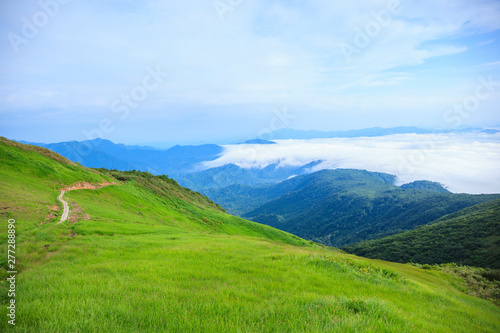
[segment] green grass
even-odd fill
[[[448,332],[495,331],[498,320],[498,308],[486,302],[464,295],[448,285],[452,278],[446,275],[410,268],[403,274],[383,263],[371,263],[323,250],[306,249],[257,238],[214,234],[173,233],[166,229],[162,234],[76,237],[32,270],[24,271],[19,287],[19,331],[38,332],[73,331],[96,332],[126,332],[149,331],[188,332],[235,332],[239,331],[272,332],[378,331],[389,332]]]
[[[25,172],[21,175],[2,158],[0,165],[2,190],[1,206],[6,208],[2,224],[2,252],[6,246],[6,218],[16,218],[18,247],[17,316],[16,326],[11,328],[6,319],[5,267],[3,262],[0,321],[0,331],[5,332],[497,332],[500,325],[500,309],[490,302],[466,295],[460,278],[442,271],[426,270],[411,266],[361,258],[303,240],[287,233],[225,214],[220,208],[198,194],[179,187],[171,180],[138,173],[113,173],[117,178],[130,177],[121,185],[109,186],[96,191],[86,190],[67,192],[66,199],[75,210],[77,206],[91,218],[55,225],[57,218],[42,224],[49,210],[46,206],[56,204],[57,189],[83,179],[109,180],[113,172],[96,173],[79,167],[73,171],[57,164],[64,176],[37,176],[38,165],[24,166]],[[13,147],[7,143],[0,143],[0,153],[11,150],[19,152],[18,162],[27,165],[32,158],[50,166],[52,162],[33,152]]]

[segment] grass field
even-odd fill
[[[8,140],[0,140],[0,147],[1,269],[2,278],[0,324],[0,332],[498,332],[500,325],[500,308],[487,301],[466,295],[463,280],[441,271],[424,270],[411,266],[361,258],[305,241],[287,233],[225,214],[219,207],[200,195],[180,187],[168,179],[143,175],[93,171],[62,161],[54,161],[48,153],[31,151],[29,147],[14,147]],[[7,219],[16,219],[16,264],[19,271],[16,282],[16,327],[7,323]],[[56,190],[79,181],[97,182],[116,180],[119,184],[96,190],[71,191],[65,194],[75,219],[58,225]],[[129,179],[112,179],[118,174]]]

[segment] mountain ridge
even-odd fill
[[[175,146],[165,150],[148,147],[127,146],[122,144],[116,144],[108,140],[100,139],[79,142],[74,141],[50,144],[34,144],[49,149],[66,157],[71,160],[87,167],[100,168],[116,169],[124,171],[129,170],[135,170],[146,171],[156,174],[166,174],[174,176],[182,172],[195,171],[198,167],[199,163],[209,161],[216,159],[223,150],[221,146],[209,144],[197,146]]]
[[[416,188],[414,184],[409,189],[393,186],[395,177],[391,175],[365,171],[337,169],[338,170],[327,170],[304,176],[305,181],[299,186],[286,193],[279,193],[255,210],[241,214],[245,218],[275,227],[324,244],[337,247],[365,240],[379,238],[404,231],[413,229],[418,226],[430,223],[445,215],[476,204],[497,199],[500,195],[480,195],[454,194],[447,191],[438,184],[425,181],[426,188]],[[272,193],[274,185],[267,189]],[[432,185],[431,191],[427,186]],[[218,201],[224,206],[224,202]],[[255,200],[260,200],[255,196]]]
[[[260,332],[389,331],[442,332],[494,331],[500,324],[500,309],[491,302],[467,295],[473,293],[459,276],[442,271],[428,271],[410,266],[361,258],[313,243],[281,231],[225,214],[222,209],[202,195],[180,186],[171,178],[138,171],[94,170],[70,162],[49,150],[32,146],[18,146],[0,138],[0,214],[16,224],[16,281],[22,281],[16,287],[16,330],[35,332],[154,332],[158,331],[185,332],[221,332],[254,331]],[[60,207],[55,205],[59,189],[78,182],[101,183],[106,180],[122,182],[122,186],[110,186],[95,190],[70,191],[65,198],[72,209],[71,221],[57,224]],[[7,245],[0,248],[0,279],[7,279]],[[1,297],[0,315],[6,318],[9,298]],[[0,239],[8,240],[8,228],[0,228]],[[0,331],[10,331],[6,319],[0,322]],[[7,296],[8,284],[0,284],[0,292]]]
[[[284,129],[280,129],[271,133],[271,137],[275,140],[299,139],[315,139],[338,138],[374,137],[378,137],[383,136],[399,134],[436,134],[459,133],[481,132],[488,134],[495,134],[500,133],[500,131],[495,129],[469,128],[448,130],[438,129],[425,129],[413,126],[400,126],[398,127],[385,128],[379,127],[340,131],[328,131],[306,130]]]
[[[357,243],[342,248],[347,252],[366,257],[405,263],[409,262],[432,265],[438,264],[455,263],[463,265],[500,269],[500,200],[475,205],[445,216],[433,222],[415,229],[389,237]]]

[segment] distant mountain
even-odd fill
[[[77,141],[48,144],[33,143],[33,144],[47,148],[65,157],[86,167],[114,169],[123,171],[128,170],[132,170],[147,171],[153,174],[165,174],[173,176],[195,171],[199,163],[214,160],[219,157],[223,150],[222,146],[214,145],[188,146],[175,146],[167,150],[161,150],[150,147],[132,147],[121,144],[116,144],[110,141],[101,139],[78,142]]]
[[[193,189],[219,188],[236,184],[247,185],[274,183],[285,180],[289,177],[309,173],[308,166],[297,168],[284,168],[273,166],[260,170],[253,169],[239,170],[230,165],[226,165],[216,169],[200,173],[196,173],[203,169],[202,163],[215,160],[222,155],[224,148],[218,145],[210,144],[195,146],[174,146],[169,149],[165,150],[144,146],[128,146],[101,139],[79,142],[75,141],[49,144],[22,142],[47,148],[64,156],[72,161],[77,162],[86,167],[103,168],[122,170],[134,170],[147,171],[155,175],[166,174],[172,177]],[[366,129],[356,130],[327,132],[313,131],[303,131],[288,129],[283,129],[273,132],[271,136],[277,139],[301,139],[338,137],[342,138],[363,137],[372,137],[395,134],[413,133],[422,134],[437,132],[416,127],[404,127],[384,128],[376,127]],[[259,138],[243,142],[243,144],[273,145],[277,142]],[[474,129],[470,128],[461,130],[459,132],[475,131],[490,134],[494,134],[500,132],[493,129]],[[438,131],[438,133],[446,133],[451,131]],[[271,175],[268,168],[272,169]],[[240,181],[237,177],[242,177]]]
[[[239,144],[260,144],[265,145],[278,144],[275,142],[266,140],[257,138],[259,139],[257,139],[249,140],[242,143]]]
[[[77,141],[49,144],[31,143],[51,150],[65,157],[86,167],[114,169],[122,171],[132,170],[147,171],[155,175],[166,174],[173,178],[181,184],[193,190],[203,192],[207,189],[218,189],[237,184],[245,185],[274,184],[285,180],[293,176],[309,173],[311,168],[321,163],[315,162],[299,167],[283,167],[278,164],[270,165],[264,168],[253,168],[247,169],[231,164],[205,170],[201,169],[203,162],[215,160],[222,154],[224,148],[217,145],[183,146],[178,145],[166,150],[157,149],[150,147],[128,146],[101,139],[78,142]],[[258,139],[247,141],[248,144],[274,144],[271,142]]]
[[[287,166],[283,167],[278,164],[272,164],[264,168],[243,168],[233,164],[230,164],[219,167],[201,171],[188,173],[178,177],[176,179],[181,185],[206,194],[210,193],[215,194],[217,191],[229,186],[235,185],[246,186],[250,185],[275,184],[283,181],[298,175],[308,174],[313,167],[321,163],[320,160],[300,167]]]
[[[373,127],[375,128],[341,131],[331,131],[327,132],[319,131],[307,131],[288,129],[282,129],[272,132],[272,137],[275,139],[307,139],[330,138],[343,138],[366,137],[375,137],[388,135],[413,133],[418,134],[429,134],[435,131],[423,129],[416,127],[401,127],[387,128]]]
[[[431,134],[458,133],[479,132],[487,134],[498,134],[500,131],[493,129],[488,129],[468,128],[457,130],[458,129],[450,130],[437,130],[425,129],[409,126],[399,126],[401,127],[385,128],[377,127],[357,130],[337,131],[313,131],[315,130],[308,131],[289,129],[280,129],[271,133],[272,138],[276,140],[283,139],[281,140],[290,139],[311,139],[334,138],[344,138],[367,137],[376,137],[399,134]]]
[[[301,176],[291,177],[287,180],[276,184],[244,185],[237,183],[227,187],[221,188],[209,188],[201,190],[202,193],[225,208],[231,214],[241,216],[258,208],[261,206],[297,189],[304,181],[306,176]]]
[[[411,262],[423,264],[430,264],[455,263],[474,266],[500,269],[500,199],[492,202],[473,206],[442,218],[428,225],[403,233],[389,237],[355,244],[342,248],[348,252],[361,256],[404,263]]]
[[[207,189],[218,189],[237,184],[244,185],[275,184],[294,176],[310,173],[310,169],[322,162],[318,161],[300,167],[282,166],[278,164],[273,164],[261,169],[257,168],[247,169],[231,164],[209,169],[201,169],[203,162],[215,160],[222,154],[224,148],[217,145],[183,146],[178,145],[166,150],[157,149],[150,147],[143,148],[136,146],[132,147],[101,139],[78,142],[77,141],[49,144],[31,143],[51,150],[65,157],[86,167],[113,169],[124,171],[130,170],[147,171],[155,175],[166,174],[173,178],[182,185],[196,191],[207,193]],[[262,141],[257,139],[246,142],[259,142],[259,144],[273,144],[268,141]]]
[[[499,199],[500,195],[479,195],[455,194],[439,190],[434,186],[430,191],[428,187],[413,184],[407,189],[393,185],[396,176],[359,170],[338,170],[321,171],[289,180],[284,183],[254,190],[248,200],[261,203],[266,201],[266,197],[271,200],[257,208],[242,215],[243,217],[287,231],[304,238],[309,239],[328,245],[338,247],[370,239],[377,239],[413,229],[419,226],[427,224],[443,216],[476,204]],[[229,190],[242,190],[237,188],[225,188],[226,194],[230,198]],[[232,211],[245,210],[240,207],[231,206]],[[218,197],[212,193],[208,193],[212,199]],[[245,204],[249,208],[254,208],[253,204]],[[218,201],[224,207],[226,202]],[[233,200],[233,204],[239,202]]]
[[[413,190],[420,191],[427,191],[441,193],[451,193],[445,188],[444,188],[442,184],[434,182],[428,181],[422,180],[424,181],[416,181],[406,184],[399,186],[403,189]]]

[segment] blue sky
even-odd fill
[[[371,127],[416,126],[433,128],[484,127],[500,126],[500,37],[500,1],[485,0],[463,1],[394,1],[364,0],[344,2],[327,0],[289,1],[208,0],[204,1],[42,0],[38,1],[2,1],[0,10],[0,135],[13,139],[41,142],[83,140],[99,136],[117,142],[137,144],[165,142],[196,143],[255,137],[264,130],[284,126],[297,129],[340,130]],[[276,121],[276,114],[285,110],[289,116],[285,121]],[[468,103],[468,110],[460,112],[453,106]],[[484,88],[483,81],[491,82]]]

